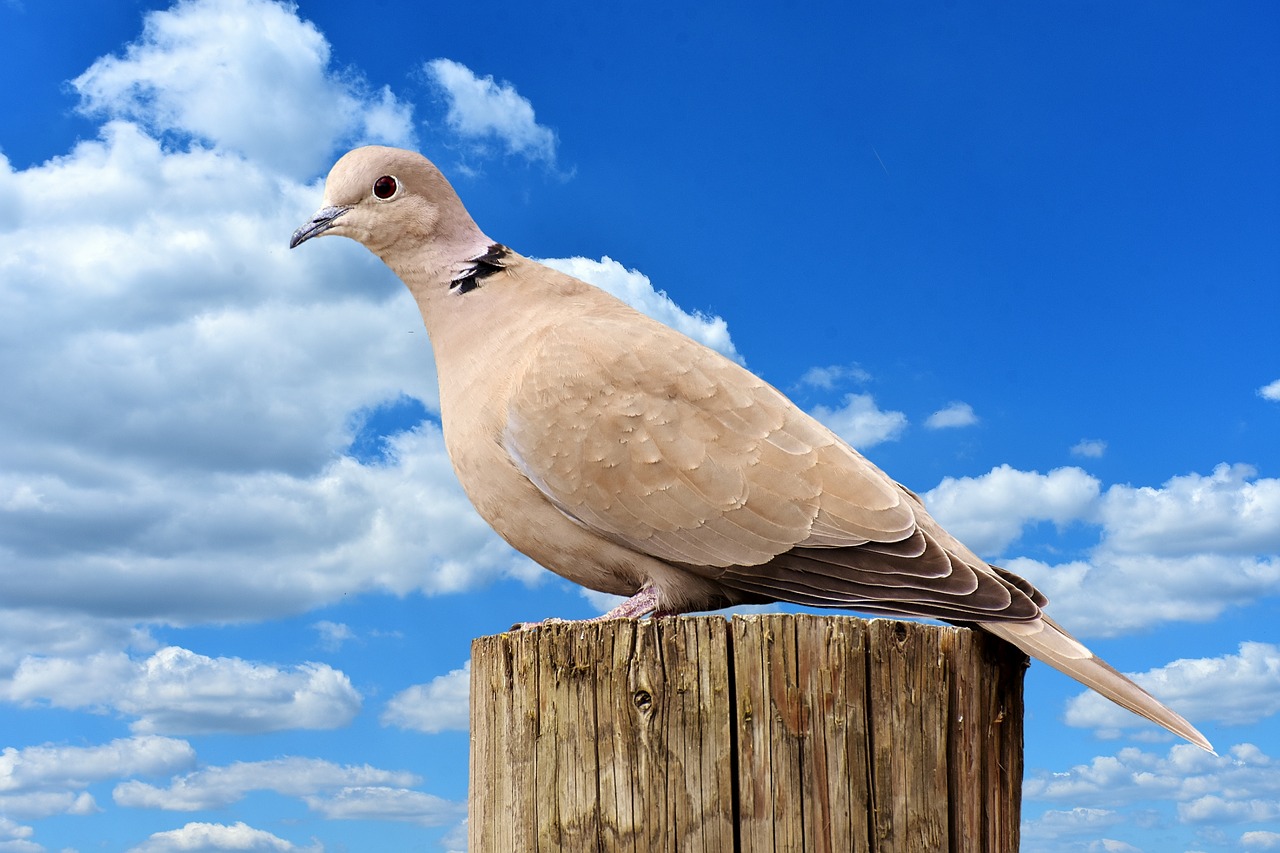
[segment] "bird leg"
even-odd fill
[[[581,620],[570,620],[551,618],[537,622],[516,623],[511,630],[531,628],[550,623],[591,622],[619,619],[636,619],[651,615],[655,616],[674,615],[658,610],[658,594],[656,589],[647,586],[609,611],[599,616]]]
[[[656,589],[647,585],[634,595],[601,616],[595,617],[591,621],[603,621],[613,619],[619,619],[640,618],[647,615],[658,615],[658,593]]]

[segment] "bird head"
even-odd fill
[[[450,183],[430,160],[415,152],[380,146],[366,146],[350,151],[337,161],[327,177],[323,202],[310,221],[295,231],[290,241],[290,249],[316,236],[335,234],[359,241],[395,269],[398,261],[424,254],[438,256],[443,262],[453,255],[452,248],[464,253],[486,240],[466,211]]]

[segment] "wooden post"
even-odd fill
[[[1020,651],[980,632],[908,622],[835,616],[766,615],[558,624],[476,639],[472,647],[469,849],[478,853],[517,851],[669,851],[683,853],[763,853],[767,851],[989,851],[1011,853],[1018,849],[1022,756],[1022,677],[1027,659]]]

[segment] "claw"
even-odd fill
[[[510,631],[524,630],[551,624],[564,624],[574,622],[593,622],[617,619],[636,619],[648,616],[657,617],[676,615],[673,611],[662,611],[658,609],[658,593],[653,587],[644,587],[637,593],[609,611],[599,616],[581,620],[568,620],[554,617],[536,622],[520,622],[511,626]]]

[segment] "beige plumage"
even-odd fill
[[[1193,726],[1095,656],[1040,611],[1047,601],[1026,580],[986,563],[934,522],[918,499],[769,385],[732,361],[634,310],[599,289],[518,255],[482,234],[441,172],[417,153],[367,146],[344,155],[328,176],[322,208],[292,236],[291,247],[320,234],[346,235],[373,250],[408,286],[420,308],[437,360],[444,439],[457,476],[479,513],[509,544],[554,572],[595,590],[631,597],[607,616],[677,613],[774,600],[887,614],[923,616],[979,626],[1208,751],[1211,745]]]

